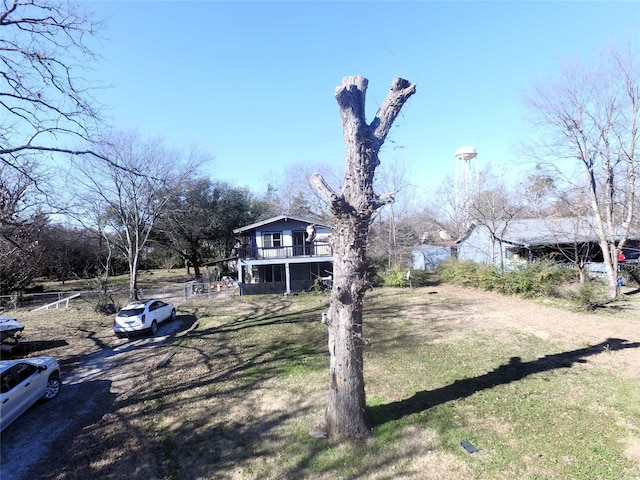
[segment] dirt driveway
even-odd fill
[[[5,480],[20,480],[34,477],[33,472],[38,470],[38,464],[50,464],[50,460],[42,462],[47,457],[56,458],[58,462],[65,463],[69,457],[66,446],[71,445],[73,439],[85,431],[93,429],[113,411],[124,407],[130,393],[144,381],[144,377],[150,368],[155,368],[172,354],[169,344],[176,338],[183,335],[194,327],[195,317],[180,314],[175,321],[162,323],[155,337],[140,336],[129,339],[118,339],[110,332],[110,336],[94,342],[102,347],[87,355],[78,354],[65,357],[55,354],[60,359],[63,381],[63,389],[57,398],[51,402],[36,404],[7,428],[2,434],[0,446],[0,479]],[[126,450],[135,439],[135,432],[123,436],[120,448]],[[102,446],[88,444],[85,458],[89,461]],[[42,472],[36,477],[55,476],[54,472]],[[54,355],[48,348],[41,354]],[[140,458],[139,466],[143,466],[144,458]]]

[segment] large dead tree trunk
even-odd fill
[[[334,220],[332,242],[334,261],[334,278],[329,310],[325,319],[328,329],[328,343],[330,355],[329,398],[325,417],[328,434],[334,440],[358,439],[368,435],[370,430],[365,408],[365,393],[363,371],[363,360],[362,315],[364,294],[369,285],[366,273],[369,260],[367,256],[367,237],[372,216],[379,208],[393,200],[392,194],[379,196],[374,193],[373,183],[375,170],[379,163],[378,153],[395,119],[406,101],[415,91],[415,86],[406,80],[396,77],[386,98],[370,125],[365,122],[365,98],[368,80],[359,76],[345,77],[335,93],[341,114],[346,152],[346,163],[342,190],[338,193],[334,192],[319,174],[314,175],[311,180],[314,187],[330,207]]]

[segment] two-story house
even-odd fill
[[[237,259],[238,282],[241,295],[275,293],[289,294],[308,289],[318,281],[326,285],[331,283],[333,268],[333,258],[329,243],[331,227],[285,214],[233,230],[239,239],[236,245]]]

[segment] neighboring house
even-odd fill
[[[288,294],[309,289],[317,281],[327,285],[331,284],[333,268],[333,258],[329,243],[332,228],[314,222],[286,215],[282,215],[233,230],[239,239],[236,245],[237,256],[238,283],[241,295],[273,293],[281,293]]]
[[[467,231],[464,236],[456,241],[458,259],[505,266],[530,262],[540,258],[550,258],[563,262],[574,262],[577,256],[582,262],[603,262],[602,253],[598,243],[598,237],[594,221],[589,218],[549,218],[545,219],[514,219],[507,222],[497,221],[490,225],[472,225]],[[640,237],[630,237],[625,247],[625,253],[628,259],[637,259],[640,251]]]

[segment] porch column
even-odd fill
[[[244,284],[243,273],[243,267],[242,263],[243,263],[239,258],[238,260],[237,266],[238,278],[238,286],[239,294],[241,297],[244,293],[243,282]]]
[[[285,262],[285,271],[286,293],[287,295],[291,294],[291,290],[290,271],[290,266],[289,262]]]
[[[238,279],[238,283],[242,283],[243,281],[243,267],[241,259],[240,261],[239,259],[237,265]]]

